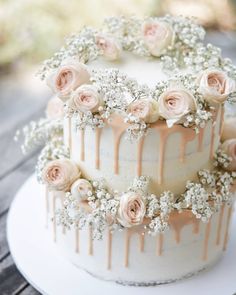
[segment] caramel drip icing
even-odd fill
[[[144,248],[145,238],[145,233],[143,232],[139,234],[140,248],[140,252],[144,252]]]
[[[208,249],[209,241],[211,230],[211,219],[206,225],[205,233],[204,244],[203,255],[203,259],[205,262],[208,258]]]
[[[137,175],[138,177],[142,175],[142,157],[144,142],[144,136],[142,136],[139,141],[138,145],[137,158]]]
[[[232,212],[232,206],[230,206],[228,210],[227,221],[225,234],[224,239],[223,249],[224,251],[226,250],[229,236],[229,229],[230,223]]]
[[[100,169],[100,143],[102,128],[96,128],[95,135],[95,165],[96,169]]]
[[[93,233],[92,226],[89,226],[89,244],[88,253],[89,255],[93,255]]]
[[[196,222],[194,222],[193,227],[193,234],[199,234],[200,226],[200,220],[196,220]]]
[[[204,128],[200,128],[198,136],[198,152],[202,152],[203,145],[204,131],[205,129]]]
[[[45,197],[46,211],[46,228],[48,228],[48,223],[49,209],[49,193],[48,188],[49,187],[45,186]]]
[[[107,259],[107,269],[109,270],[111,269],[111,265],[112,251],[112,233],[110,229],[108,229],[108,237],[107,246],[108,250],[107,254],[108,252]]]
[[[170,135],[174,133],[181,133],[180,150],[180,161],[184,163],[186,152],[186,148],[188,143],[196,138],[195,132],[190,128],[186,128],[180,125],[175,125],[168,129],[166,123],[159,121],[150,125],[150,128],[155,128],[160,134],[159,155],[158,178],[158,184],[162,184],[163,180],[164,166],[165,153],[167,140]],[[109,120],[108,125],[112,127],[114,138],[114,173],[117,174],[119,173],[119,150],[121,138],[123,134],[129,126],[129,124],[125,123],[124,119],[121,115],[117,114],[113,114]],[[142,137],[139,141],[137,149],[137,174],[139,177],[142,173],[142,159],[143,149],[145,138],[146,137]],[[202,128],[198,137],[199,143],[198,150],[201,152],[204,133],[204,128]]]
[[[158,183],[160,186],[163,182],[164,166],[164,161],[165,151],[166,143],[168,135],[169,134],[165,134],[165,132],[161,132],[160,137],[159,154],[159,159],[158,176]]]
[[[68,119],[68,127],[69,131],[68,138],[68,144],[70,155],[72,154],[72,120],[70,116]]]
[[[164,235],[165,234],[161,233],[157,236],[157,250],[156,252],[158,256],[162,256],[163,251]]]
[[[115,114],[113,114],[113,115],[109,121],[109,125],[110,125],[113,131],[114,139],[114,173],[117,174],[119,173],[119,150],[121,138],[123,134],[126,130],[129,125],[128,124],[124,122],[124,118],[122,116]]]
[[[76,228],[75,231],[75,249],[76,253],[79,253],[80,251],[80,247],[79,244],[80,246],[79,240],[80,242],[79,228]]]
[[[187,143],[195,139],[196,137],[195,131],[189,128],[184,128],[183,126],[179,125],[175,125],[171,128],[166,128],[166,123],[162,122],[158,122],[150,128],[154,128],[158,130],[160,134],[159,156],[158,179],[158,184],[162,184],[163,182],[164,166],[165,153],[167,140],[170,135],[174,133],[180,133],[181,135],[180,149],[180,153],[179,157],[181,162],[184,162],[185,158],[186,150]]]
[[[221,207],[221,210],[220,211],[218,223],[217,230],[216,245],[219,245],[221,240],[222,224],[224,215],[225,205],[224,203]]]
[[[85,139],[85,130],[83,129],[81,130],[80,131],[80,160],[83,161],[85,160],[85,141],[84,143]]]
[[[131,238],[130,230],[128,229],[126,229],[125,236],[125,257],[124,266],[127,267],[129,266],[129,258],[130,242],[130,236]]]
[[[174,233],[175,240],[177,244],[180,243],[181,239],[181,232],[184,227],[191,224],[193,225],[193,231],[194,233],[198,233],[199,229],[199,219],[198,221],[190,210],[184,210],[182,213],[174,212],[171,213],[169,221],[171,229],[175,232]]]
[[[224,108],[222,105],[221,110],[220,124],[219,131],[219,136],[221,137],[223,129],[224,117]]]
[[[214,155],[214,144],[216,133],[215,135],[216,122],[218,115],[219,111],[219,107],[215,112],[213,116],[212,128],[211,133],[210,151],[210,159],[213,159]]]

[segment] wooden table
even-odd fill
[[[19,74],[1,79],[0,84],[0,152],[1,156],[0,165],[0,251],[0,295],[27,294],[40,294],[33,289],[18,271],[14,263],[10,254],[6,238],[6,222],[8,210],[12,200],[15,194],[19,188],[34,170],[35,163],[37,158],[38,150],[35,150],[23,156],[20,149],[20,143],[14,142],[13,138],[17,129],[22,127],[30,121],[38,118],[44,115],[44,111],[49,95],[45,88],[43,83],[35,78],[33,72],[21,77]]]
[[[22,155],[19,144],[12,140],[17,129],[22,127],[30,121],[37,119],[41,116],[43,116],[46,103],[50,94],[43,83],[34,78],[33,72],[23,76],[19,74],[1,79],[0,84],[0,153],[1,157],[0,164],[0,253],[0,295],[11,295],[15,294],[28,295],[32,295],[39,294],[22,276],[18,271],[14,263],[10,254],[6,238],[6,220],[9,207],[14,196],[18,189],[34,170],[35,163],[37,158],[38,150],[35,150],[26,155]],[[235,35],[228,35],[221,33],[213,33],[208,36],[208,41],[221,47],[224,55],[230,57],[236,62],[236,40]]]

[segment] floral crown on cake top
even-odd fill
[[[152,17],[141,20],[133,17],[129,18],[119,17],[108,18],[100,30],[86,27],[77,34],[70,37],[67,41],[65,46],[50,59],[45,61],[39,73],[42,79],[46,79],[47,83],[53,91],[65,104],[65,112],[68,117],[73,117],[77,128],[82,129],[87,126],[102,128],[113,113],[120,113],[128,124],[127,131],[128,137],[138,139],[147,132],[149,125],[159,121],[166,121],[168,128],[177,123],[184,126],[193,128],[199,133],[199,128],[204,127],[207,121],[212,119],[212,115],[215,109],[226,100],[233,101],[236,94],[236,68],[229,59],[222,58],[220,49],[210,44],[206,46],[203,43],[205,32],[203,28],[188,18],[167,16],[163,17]],[[153,88],[140,84],[134,79],[115,68],[96,70],[85,65],[101,56],[111,61],[122,59],[122,51],[127,51],[144,58],[152,59],[153,63],[161,62],[164,70],[169,76],[169,80],[157,82]],[[183,69],[187,69],[187,73],[179,74]]]
[[[137,177],[126,191],[119,192],[108,187],[103,179],[95,180],[85,179],[79,168],[70,158],[69,152],[63,141],[63,117],[72,118],[76,129],[83,129],[87,127],[103,128],[114,114],[119,114],[127,125],[127,134],[129,139],[138,139],[146,134],[152,124],[166,124],[168,128],[172,128],[173,124],[180,124],[187,128],[193,128],[196,132],[205,127],[207,121],[213,120],[218,109],[226,100],[234,102],[236,87],[236,69],[229,59],[222,58],[220,49],[210,44],[204,46],[203,41],[205,34],[204,29],[188,18],[167,16],[164,17],[153,17],[140,20],[136,18],[114,17],[106,20],[101,30],[85,27],[82,31],[68,39],[66,45],[50,59],[45,61],[39,72],[41,78],[46,80],[56,96],[49,101],[46,112],[47,117],[24,128],[25,141],[22,147],[25,151],[42,142],[47,142],[40,155],[36,169],[38,180],[46,185],[49,190],[65,192],[64,207],[57,212],[57,222],[67,228],[73,226],[80,228],[88,225],[93,227],[93,235],[98,239],[102,238],[104,230],[109,227],[111,231],[136,226],[143,226],[143,230],[151,234],[163,232],[168,226],[169,215],[173,212],[191,211],[196,217],[204,222],[209,221],[212,215],[225,203],[230,204],[233,196],[231,189],[236,175],[236,139],[229,139],[224,142],[216,153],[214,159],[214,170],[199,170],[197,182],[187,182],[184,192],[178,195],[170,191],[165,191],[159,196],[148,192],[150,178],[143,176]],[[96,70],[89,67],[89,62],[101,56],[111,61],[122,58],[122,51],[128,51],[143,58],[152,59],[153,62],[161,62],[163,69],[169,76],[168,81],[160,81],[152,88],[141,84],[117,69]],[[187,74],[180,74],[182,69],[188,69]]]

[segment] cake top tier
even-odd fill
[[[48,84],[56,94],[66,105],[65,112],[68,117],[75,117],[77,129],[83,129],[87,126],[94,128],[102,128],[113,113],[119,113],[124,117],[124,121],[129,124],[127,130],[128,137],[132,139],[138,139],[146,133],[151,124],[159,120],[164,120],[169,128],[176,124],[181,124],[185,127],[194,128],[197,132],[204,127],[207,121],[212,119],[212,111],[227,99],[232,99],[235,93],[236,68],[232,64],[230,60],[221,58],[220,49],[211,45],[204,46],[203,41],[205,33],[203,28],[187,18],[166,16],[158,18],[147,18],[143,20],[120,17],[107,19],[100,30],[86,27],[77,34],[70,37],[65,46],[50,59],[45,62],[40,72],[42,79],[46,79]]]
[[[162,68],[162,64],[159,59],[147,58],[140,58],[140,57],[128,52],[122,52],[119,59],[115,61],[111,61],[106,59],[102,56],[97,58],[96,60],[92,61],[87,64],[89,69],[92,69],[96,71],[109,69],[111,70],[115,68],[126,75],[132,79],[136,80],[138,84],[144,84],[151,88],[154,88],[158,82],[167,81],[169,77],[168,73],[164,72]],[[183,69],[181,73],[185,73]]]

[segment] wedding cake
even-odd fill
[[[58,248],[72,263],[98,278],[123,284],[142,286],[166,283],[190,276],[213,265],[222,255],[227,245],[233,205],[233,186],[236,175],[236,142],[234,119],[224,119],[224,105],[234,101],[236,88],[236,69],[230,60],[222,57],[220,49],[210,44],[204,45],[205,30],[192,20],[181,17],[164,16],[147,18],[142,20],[132,17],[114,17],[106,19],[101,29],[86,27],[76,34],[67,39],[65,46],[50,59],[44,62],[39,74],[55,94],[48,104],[46,112],[47,118],[30,124],[24,131],[26,139],[23,147],[25,151],[36,143],[45,141],[45,146],[40,154],[36,169],[38,179],[46,189],[42,200],[45,204],[46,228]]]

